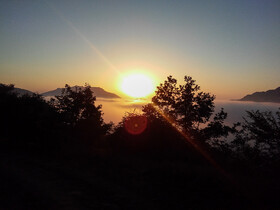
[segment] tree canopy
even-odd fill
[[[247,111],[247,117],[244,117],[244,121],[241,125],[241,129],[240,129],[231,145],[231,147],[235,149],[239,154],[240,156],[244,156],[247,158],[262,158],[262,157],[278,159],[279,161],[280,145],[280,109],[275,114],[270,111],[266,111],[262,112],[258,110],[254,111]]]
[[[193,138],[197,139],[198,138],[208,139],[212,137],[226,136],[230,130],[229,127],[225,126],[223,123],[227,115],[223,110],[218,114],[210,124],[210,118],[214,112],[214,102],[215,96],[200,90],[200,86],[195,83],[196,81],[189,76],[184,76],[184,84],[180,85],[177,84],[177,80],[171,76],[169,76],[166,81],[158,86],[155,95],[152,99],[152,104],[144,106],[143,110],[148,116],[159,119],[160,118],[167,120],[173,124]],[[222,133],[217,129],[217,126],[224,129]]]
[[[112,125],[105,123],[102,117],[103,114],[101,110],[102,106],[100,105],[96,106],[95,104],[96,98],[93,94],[92,90],[90,85],[86,84],[83,88],[79,87],[75,87],[71,88],[67,83],[62,91],[62,95],[56,96],[56,100],[51,101],[57,109],[60,114],[61,114],[63,121],[65,125],[77,130],[84,135],[91,137],[97,137],[98,135],[105,134],[109,131]]]

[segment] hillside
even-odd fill
[[[30,95],[34,94],[34,93],[28,90],[19,88],[14,88],[13,92],[18,94],[20,96],[27,94]]]
[[[247,95],[239,100],[240,101],[246,101],[263,102],[269,102],[280,103],[280,87],[277,88],[273,90],[270,90],[262,92],[256,92],[252,94]]]
[[[120,98],[119,96],[113,93],[105,91],[103,88],[97,87],[91,87],[91,89],[96,97],[105,98]],[[46,96],[52,96],[61,95],[62,91],[65,88],[57,88],[57,89],[42,93],[41,95]],[[72,89],[76,88],[76,87],[78,88],[83,88],[81,89],[85,88],[81,86],[73,86]]]

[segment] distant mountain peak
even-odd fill
[[[93,90],[93,95],[97,97],[98,98],[120,98],[119,96],[115,94],[104,90],[103,88],[99,87],[91,87],[92,92]],[[54,96],[61,95],[64,88],[55,88],[57,89],[46,92],[45,92],[40,95],[47,96]],[[85,89],[83,88],[85,87],[76,85],[71,87],[72,89],[77,88],[78,88]]]
[[[247,95],[239,100],[240,101],[246,101],[263,102],[269,102],[280,103],[280,87],[277,88],[273,90],[271,90],[260,92],[256,92],[252,94]]]
[[[18,94],[18,96],[22,96],[27,94],[28,95],[32,95],[35,93],[33,92],[25,89],[19,88],[15,88],[11,91]]]

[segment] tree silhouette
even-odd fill
[[[1,119],[0,123],[1,129],[0,139],[8,140],[7,142],[16,146],[21,146],[34,147],[48,150],[52,147],[56,147],[54,139],[57,134],[56,124],[59,123],[59,119],[55,109],[46,102],[41,96],[37,94],[29,95],[23,95],[21,96],[13,92],[15,86],[9,85],[0,84],[0,111]]]
[[[10,97],[11,95],[16,96],[16,93],[12,93],[12,90],[14,90],[14,85],[12,84],[7,85],[0,83],[0,92],[1,100],[3,100],[5,96],[6,98],[9,94]]]
[[[112,125],[105,123],[102,117],[101,105],[96,106],[95,104],[96,98],[93,94],[92,90],[90,85],[86,84],[83,88],[77,86],[72,88],[66,84],[60,96],[56,96],[56,100],[51,101],[61,115],[65,125],[76,132],[74,133],[77,134],[81,137],[81,136],[88,139],[93,138],[106,133],[110,130]]]
[[[168,120],[172,124],[173,124],[186,133],[191,137],[195,139],[202,138],[205,140],[215,137],[226,136],[231,129],[223,124],[223,123],[227,115],[223,110],[214,118],[214,122],[209,123],[210,118],[214,111],[214,102],[215,96],[199,90],[201,89],[190,76],[184,76],[184,85],[177,85],[177,80],[170,75],[165,82],[157,87],[156,94],[152,99],[152,104],[144,106],[143,110],[146,114],[155,119]],[[218,128],[222,128],[224,132],[220,132]]]
[[[236,149],[239,154],[243,156],[247,156],[247,158],[263,158],[261,157],[273,158],[279,160],[280,146],[280,110],[275,113],[275,114],[270,111],[261,112],[258,110],[256,111],[247,111],[247,118],[242,118],[244,119],[241,130],[236,134],[236,137],[232,143],[232,147]]]

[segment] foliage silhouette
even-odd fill
[[[244,118],[244,123],[243,121],[241,129],[236,135],[236,137],[232,143],[232,147],[238,152],[239,156],[242,156],[248,159],[263,158],[269,158],[275,161],[279,161],[280,147],[280,111],[277,111],[275,114],[270,111],[266,111],[262,112],[258,110],[256,111],[247,111],[247,118]]]
[[[52,102],[62,116],[65,124],[73,128],[81,125],[87,123],[91,124],[96,131],[100,133],[104,134],[109,131],[110,125],[104,123],[102,116],[101,105],[95,106],[96,97],[94,96],[90,85],[86,84],[84,88],[77,87],[71,88],[67,83],[62,91],[62,95],[56,96],[57,100],[53,100]]]
[[[177,80],[171,76],[169,76],[166,81],[158,86],[155,95],[152,99],[152,104],[143,107],[143,111],[152,119],[159,119],[162,121],[166,120],[173,124],[193,139],[197,139],[205,141],[213,138],[226,137],[230,132],[234,132],[234,129],[224,125],[224,121],[228,115],[223,110],[214,117],[214,121],[210,122],[210,118],[214,112],[214,102],[215,96],[201,91],[200,88],[190,76],[185,76],[184,78],[185,84],[177,86]]]
[[[15,87],[12,85],[8,85],[0,84],[0,95],[1,101],[0,105],[1,125],[0,125],[3,130],[0,135],[1,135],[0,139],[4,140],[4,141],[19,147],[26,146],[31,146],[40,147],[49,150],[52,146],[52,148],[58,146],[54,142],[55,137],[57,133],[56,125],[59,123],[59,119],[55,109],[44,100],[41,96],[37,94],[29,95],[24,95],[20,96],[12,91]]]
[[[0,191],[0,197],[7,194],[13,195],[13,197],[6,196],[7,204],[14,204],[17,196],[27,198],[26,191],[32,191],[40,196],[31,196],[24,204],[42,197],[46,195],[52,198],[53,194],[66,195],[55,200],[54,206],[58,204],[66,208],[63,203],[77,204],[79,208],[100,207],[108,208],[108,204],[125,209],[140,205],[144,208],[150,207],[163,208],[170,207],[202,209],[244,208],[251,209],[257,208],[270,209],[279,209],[278,191],[280,170],[279,166],[279,141],[280,113],[263,112],[255,111],[248,112],[248,116],[240,128],[224,126],[224,121],[227,116],[223,109],[213,117],[214,97],[209,94],[200,92],[192,79],[188,78],[184,87],[177,87],[173,78],[169,77],[168,91],[160,89],[161,93],[154,98],[158,103],[153,102],[143,107],[143,113],[127,113],[120,124],[116,126],[115,131],[106,136],[112,124],[103,123],[101,106],[95,106],[96,99],[89,90],[87,84],[84,89],[71,89],[67,84],[63,95],[47,103],[40,95],[22,96],[12,93],[13,85],[6,85],[0,84],[0,112],[1,116],[0,149],[1,154],[0,175],[1,186]],[[223,167],[234,179],[229,180],[218,170],[206,161],[187,143],[178,130],[184,132],[188,131],[196,141],[214,141],[219,142],[219,151],[208,149],[215,152],[215,159],[219,164],[223,160]],[[136,118],[143,119],[148,123],[142,133],[135,132],[129,133],[125,128],[126,120]],[[266,158],[268,153],[274,156],[267,156],[278,161],[263,167],[253,167],[255,159]],[[222,139],[235,129],[239,129],[235,140],[230,143]],[[50,208],[54,207],[52,199],[37,206],[45,208],[44,203],[50,204]],[[50,158],[40,155],[44,150],[49,154],[56,151]],[[69,154],[64,148],[67,144],[71,150],[79,152]],[[84,148],[98,148],[86,154]],[[236,155],[235,163],[227,156]],[[15,206],[20,208],[30,206],[20,204]],[[9,144],[10,150],[6,151],[5,142]],[[134,201],[139,201],[132,204],[126,201]],[[25,196],[17,194],[20,190]],[[244,161],[244,157],[253,161]],[[124,198],[115,200],[120,195]],[[212,144],[204,144],[208,148]],[[38,153],[30,153],[35,149]],[[190,116],[190,123],[186,120]],[[73,194],[73,185],[76,190]],[[245,193],[240,188],[246,189]]]
[[[165,120],[162,120],[158,118],[153,118],[154,114],[150,116],[145,113],[128,112],[123,118],[121,122],[117,125],[113,134],[109,137],[112,147],[115,152],[119,154],[123,154],[135,156],[141,156],[141,158],[152,158],[164,160],[165,159],[171,160],[175,158],[185,158],[188,156],[193,156],[194,151],[190,152],[190,149],[180,134],[176,130],[176,129]],[[142,125],[137,125],[136,132],[130,132],[125,124],[130,123],[137,123],[143,120],[147,122],[146,126],[144,130],[142,129]],[[138,126],[140,127],[138,132]],[[195,156],[197,158],[196,153]]]
[[[110,131],[112,127],[112,123],[105,123],[102,117],[102,105],[95,106],[96,97],[93,94],[92,90],[90,85],[86,84],[83,88],[76,86],[72,88],[66,84],[64,89],[62,90],[62,94],[58,96],[50,102],[54,106],[61,117],[64,131],[63,132],[64,138],[67,142],[65,146],[69,149],[75,151],[82,150],[91,150],[97,142],[101,136],[105,135]]]
[[[21,96],[13,92],[14,86],[8,85],[0,84],[0,105],[1,123],[0,125],[3,130],[0,135],[1,140],[13,144],[17,147],[37,148],[39,152],[43,150],[50,152],[66,146],[73,150],[80,148],[86,148],[101,136],[106,134],[112,127],[111,123],[107,124],[103,122],[101,107],[100,105],[96,107],[94,103],[95,99],[89,85],[86,85],[84,89],[76,89],[72,90],[70,86],[66,85],[62,95],[56,97],[57,100],[53,99],[49,102],[45,101],[42,96],[37,94]],[[75,142],[75,145],[70,144]]]
[[[140,147],[145,148],[146,151],[150,150],[153,154],[157,153],[167,154],[169,153],[178,154],[183,151],[184,154],[191,153],[197,160],[197,156],[190,152],[192,146],[187,144],[193,144],[192,141],[196,141],[200,148],[205,148],[206,151],[208,146],[204,142],[211,140],[216,140],[222,137],[226,138],[230,132],[234,132],[235,128],[224,125],[224,121],[227,116],[223,109],[215,115],[213,121],[209,121],[214,111],[214,102],[215,96],[208,94],[210,93],[199,92],[200,88],[191,77],[185,75],[185,84],[177,86],[177,80],[170,76],[169,76],[166,81],[158,86],[155,95],[152,99],[152,102],[142,107],[143,114],[128,113],[123,119],[115,133],[115,138],[121,139],[122,144],[139,149]],[[133,117],[146,118],[148,123],[146,131],[138,136],[129,135],[125,129],[126,122]],[[137,145],[138,140],[132,140],[137,138],[141,139]],[[187,140],[185,139],[187,135]]]

